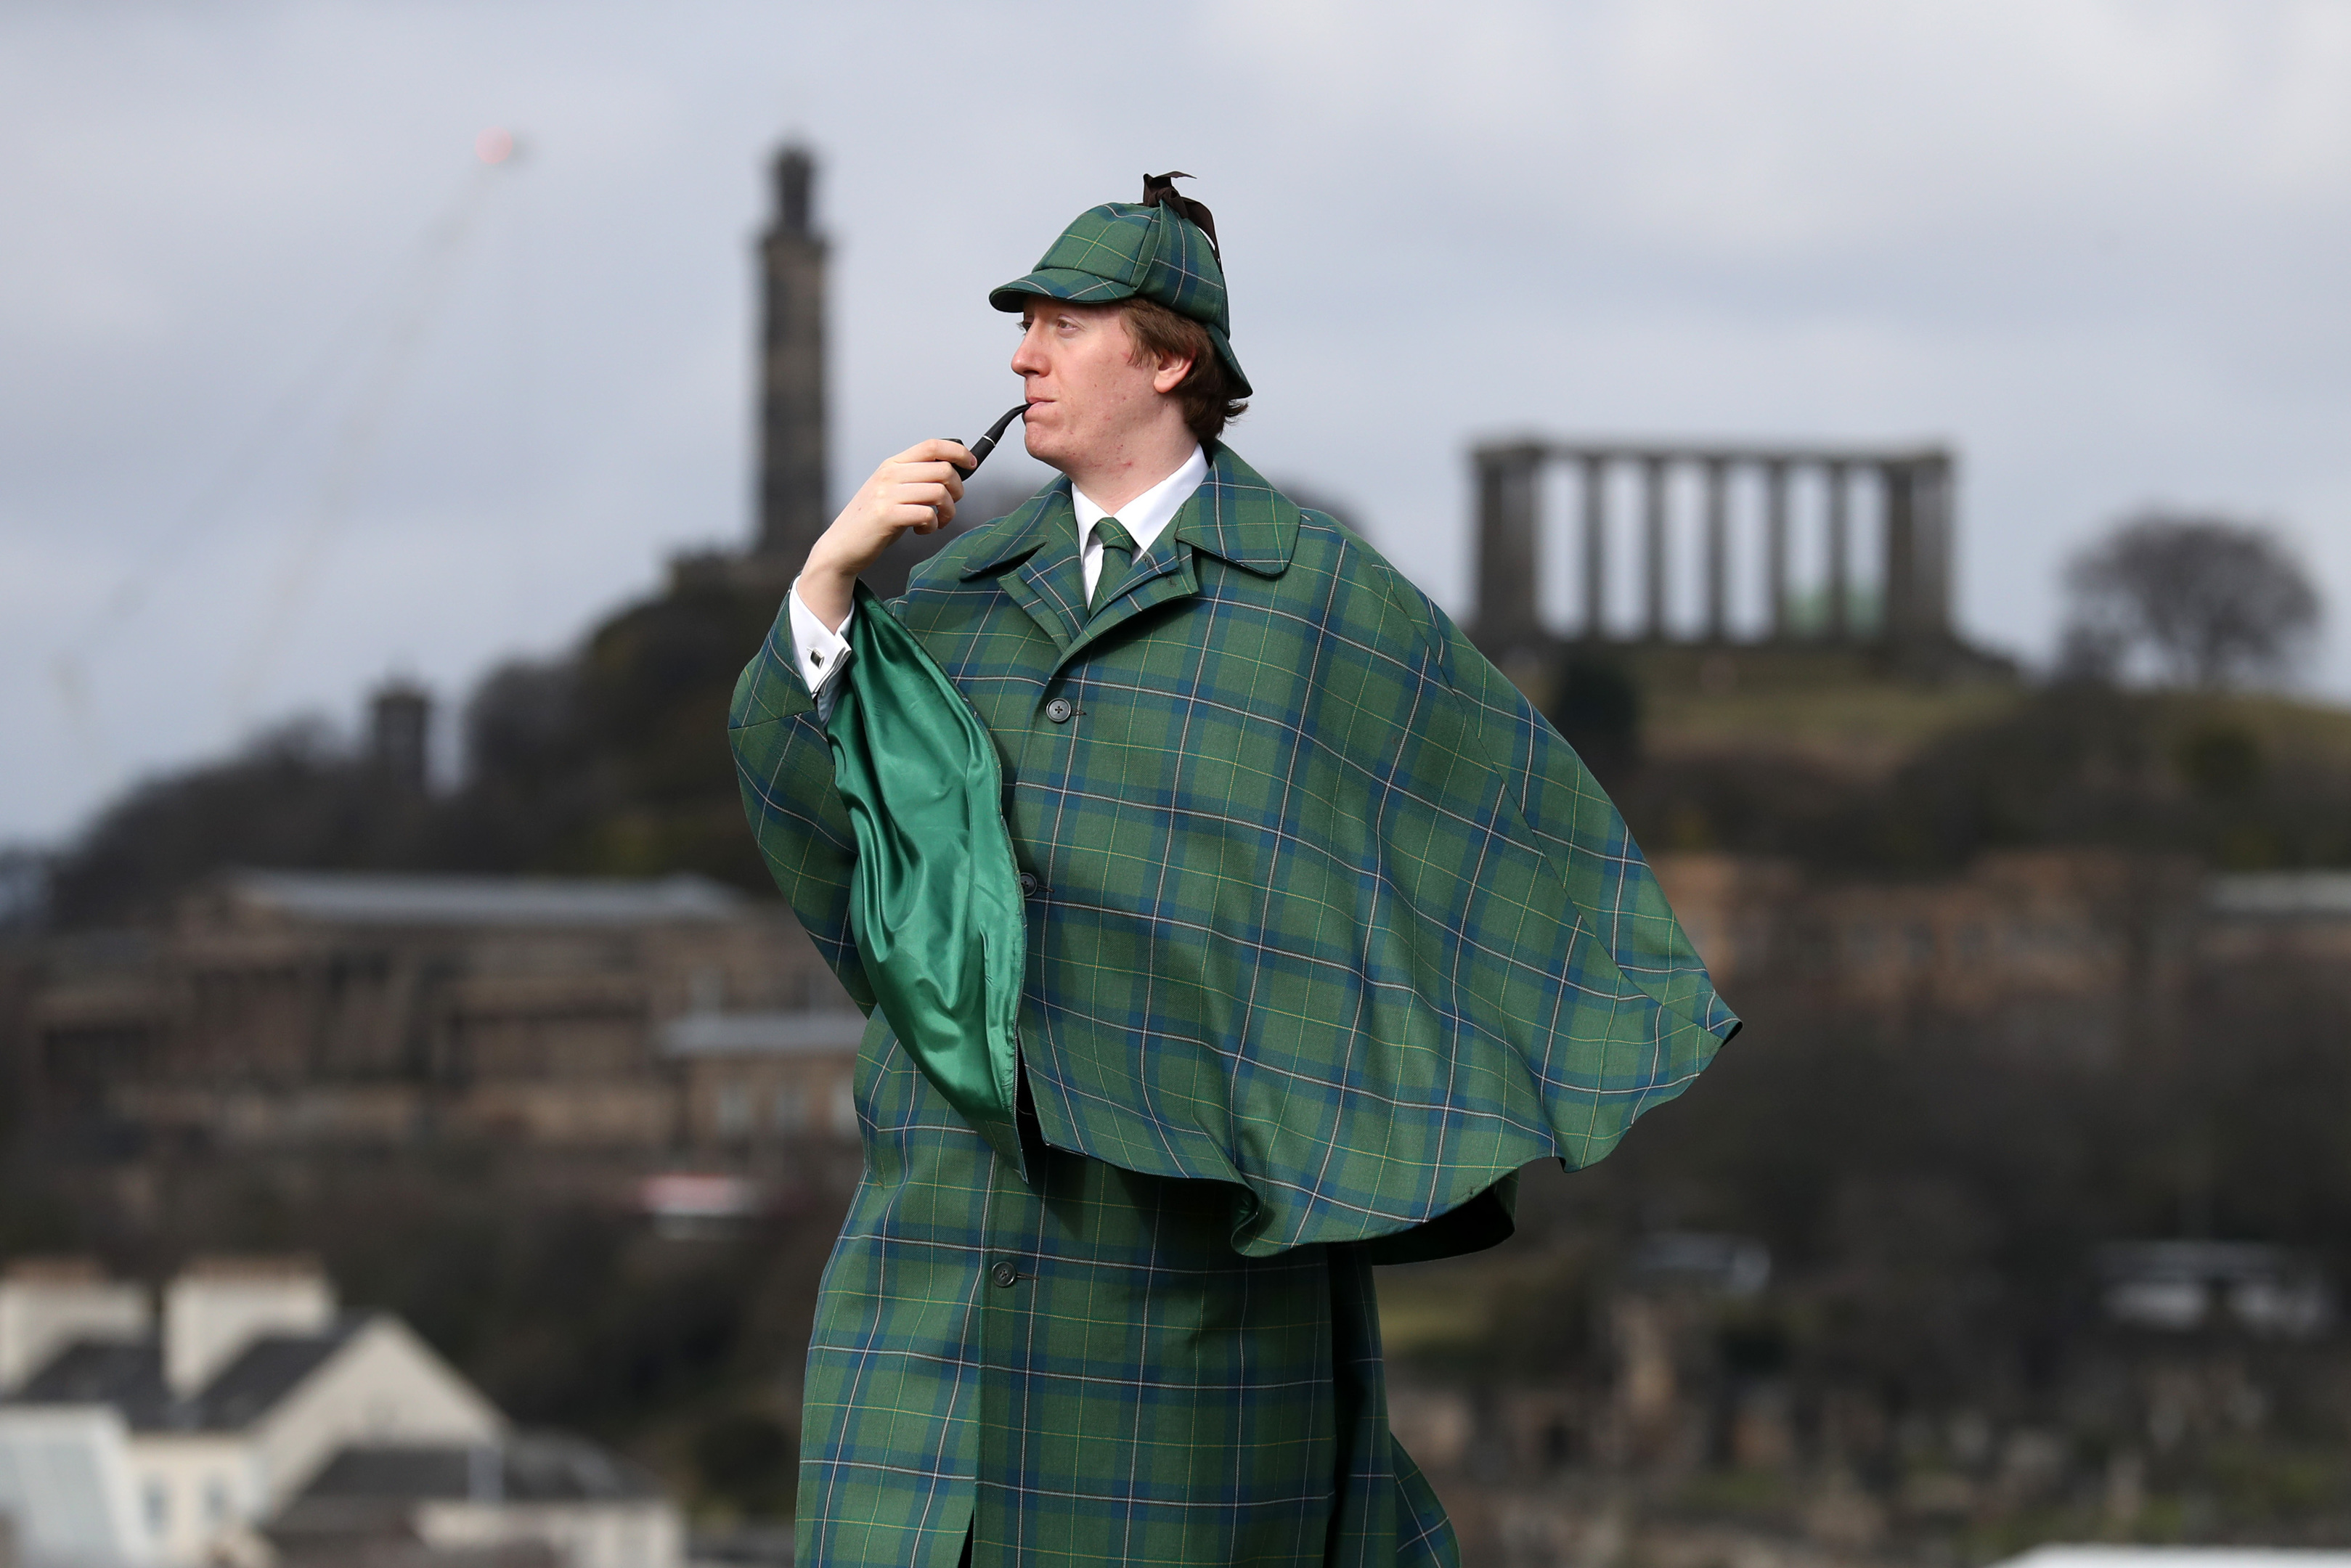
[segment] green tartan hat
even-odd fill
[[[1107,203],[1090,209],[1071,223],[1030,272],[991,291],[988,302],[999,311],[1017,312],[1030,295],[1084,303],[1109,303],[1137,297],[1152,299],[1203,325],[1233,383],[1235,397],[1249,397],[1253,392],[1230,347],[1228,296],[1209,209],[1176,193],[1172,182],[1187,174],[1146,175],[1144,200],[1137,204]]]

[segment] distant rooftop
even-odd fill
[[[1996,1564],[1993,1568],[2351,1568],[2351,1552],[2339,1550],[2238,1546],[2154,1546],[2108,1544],[2053,1545],[2041,1546]]]
[[[344,1448],[305,1487],[302,1501],[425,1499],[528,1502],[654,1499],[663,1493],[651,1474],[587,1441],[559,1434],[521,1434],[496,1446],[434,1445],[361,1446]]]
[[[856,1051],[866,1026],[866,1017],[851,1009],[789,1012],[704,1012],[684,1014],[670,1021],[663,1030],[662,1051],[669,1056],[766,1054],[774,1055],[819,1054]]]
[[[367,1321],[355,1315],[318,1334],[265,1334],[256,1338],[201,1389],[185,1398],[173,1395],[165,1380],[162,1345],[152,1337],[139,1341],[85,1340],[69,1346],[47,1363],[5,1403],[10,1406],[106,1406],[117,1410],[133,1430],[239,1430],[253,1424],[336,1354]]]
[[[2223,917],[2266,919],[2351,919],[2351,872],[2291,872],[2285,873],[2242,873],[2216,876],[2207,885],[2207,907],[2212,914]]]
[[[684,873],[651,880],[482,876],[325,872],[246,871],[230,873],[226,883],[237,898],[294,917],[334,924],[427,926],[633,925],[664,922],[721,920],[739,915],[753,902],[738,891],[703,876]]]
[[[1770,1282],[1771,1253],[1761,1242],[1743,1237],[1710,1233],[1656,1232],[1641,1239],[1630,1260],[1629,1274],[1646,1283],[1694,1285],[1738,1296],[1753,1295]]]

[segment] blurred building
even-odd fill
[[[2224,1329],[2257,1339],[2314,1340],[2333,1326],[2335,1309],[2330,1287],[2316,1260],[2289,1249],[2258,1243],[2193,1239],[2111,1245],[2102,1249],[2097,1260],[2103,1311],[2115,1322],[2160,1333],[2185,1333]]]
[[[663,1051],[679,1073],[687,1141],[701,1146],[742,1145],[764,1138],[796,1139],[822,1134],[851,1141],[859,1135],[853,1085],[853,1063],[867,1019],[852,1009],[764,1012],[702,1010],[671,1019],[663,1029]]]
[[[2285,872],[2229,874],[2214,877],[2207,886],[2203,911],[2215,951],[2235,958],[2283,957],[2336,964],[2351,958],[2351,872]]]
[[[1658,854],[1653,862],[1668,898],[1719,985],[1729,989],[1764,986],[1797,989],[1811,1002],[1918,1030],[1925,1019],[2000,1040],[2019,1052],[2058,1055],[2086,1064],[2114,1062],[2127,1032],[2158,1023],[2199,956],[2227,949],[2230,936],[2210,919],[2206,883],[2189,865],[2095,851],[2064,850],[1988,855],[1958,877],[1907,882],[1811,877],[1789,862],[1729,854]]]
[[[854,1134],[839,1112],[862,1021],[789,911],[695,876],[643,881],[247,871],[222,877],[183,901],[167,929],[58,937],[40,948],[23,1021],[27,1086],[53,1124],[112,1122],[228,1145],[309,1142],[398,1144],[430,1137],[486,1136],[551,1147],[664,1147]]]
[[[8,1376],[0,1393],[0,1506],[13,1520],[22,1559],[33,1564],[184,1564],[278,1562],[544,1563],[572,1568],[670,1568],[681,1559],[680,1516],[643,1472],[577,1438],[518,1435],[486,1399],[394,1317],[340,1312],[331,1285],[314,1266],[297,1260],[201,1260],[165,1285],[158,1315],[141,1291],[73,1262],[19,1263],[0,1280],[0,1346]]]

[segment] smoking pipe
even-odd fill
[[[968,479],[988,457],[1011,423],[1024,414],[1029,403],[1025,401],[1008,411],[991,425],[981,438],[968,446],[974,459],[971,467],[963,470],[964,478]]]

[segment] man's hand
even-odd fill
[[[851,612],[855,579],[904,533],[929,534],[951,520],[963,493],[963,474],[977,465],[967,448],[953,440],[929,439],[883,462],[815,543],[802,570],[798,591],[804,605],[828,627],[838,629]]]

